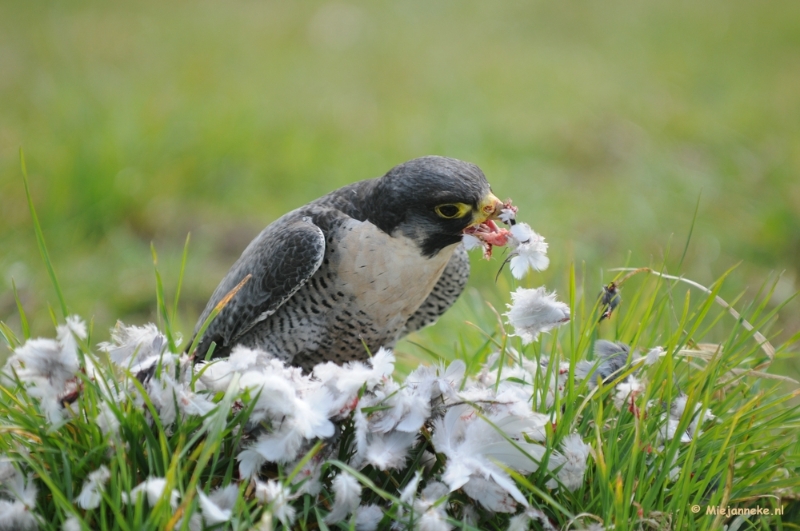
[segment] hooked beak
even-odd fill
[[[497,219],[501,212],[505,204],[493,194],[489,193],[483,198],[478,206],[477,212],[475,212],[471,226],[478,226],[489,220]]]

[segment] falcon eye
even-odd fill
[[[464,217],[472,209],[469,205],[462,203],[456,203],[454,204],[444,204],[436,206],[435,209],[436,213],[442,218],[449,219]]]

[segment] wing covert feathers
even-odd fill
[[[309,216],[280,219],[267,227],[245,250],[212,295],[199,321],[203,323],[216,305],[249,274],[253,276],[211,322],[197,348],[197,357],[204,357],[212,341],[216,343],[214,357],[225,356],[238,339],[260,321],[272,314],[289,298],[308,281],[321,265],[325,252],[325,236],[322,230],[312,222]]]

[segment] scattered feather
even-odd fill
[[[62,526],[62,531],[82,531],[83,527],[79,519],[74,515],[70,515],[64,522]]]
[[[234,485],[230,485],[223,489],[219,489],[210,496],[206,496],[201,489],[197,488],[198,499],[203,521],[208,525],[214,525],[229,521],[232,515],[232,511],[238,492],[238,488]]]
[[[544,240],[542,236],[533,231],[529,225],[525,223],[517,223],[510,228],[510,233],[509,244],[513,249],[510,255],[509,261],[509,265],[512,275],[517,279],[522,279],[527,274],[529,270],[542,271],[548,268],[550,260],[547,255],[548,244]]]
[[[355,525],[356,531],[376,531],[384,515],[383,509],[375,504],[370,504],[368,505],[361,505],[356,510]]]
[[[93,509],[99,507],[105,486],[111,476],[109,469],[103,465],[96,470],[88,474],[87,478],[83,485],[81,492],[75,500],[80,507],[84,509]]]
[[[508,305],[509,311],[505,314],[510,325],[514,327],[516,335],[522,339],[523,344],[528,344],[535,340],[541,332],[546,332],[569,321],[570,317],[569,306],[556,300],[555,293],[547,293],[545,286],[535,289],[519,288],[511,293],[512,299],[512,304]]]
[[[38,523],[37,519],[28,506],[19,501],[10,501],[0,499],[0,515],[3,515],[0,519],[0,531],[23,531],[34,530],[38,528]]]
[[[153,508],[161,498],[165,495],[167,484],[166,478],[150,477],[132,489],[130,493],[121,493],[123,503],[135,503],[136,499],[141,495],[146,495],[148,504]],[[177,508],[180,495],[176,489],[169,492],[169,503],[173,510]]]
[[[141,327],[124,325],[121,321],[111,330],[111,342],[102,343],[97,347],[102,351],[107,352],[111,360],[118,365],[124,367],[133,366],[139,364],[146,359],[159,356],[164,353],[168,345],[166,337],[151,323]]]
[[[332,485],[332,489],[334,493],[334,502],[330,512],[325,519],[326,523],[331,524],[339,522],[345,518],[359,506],[362,488],[360,483],[352,476],[345,472],[340,472],[333,480]]]
[[[278,482],[274,480],[270,480],[265,483],[256,480],[255,496],[258,501],[264,504],[269,504],[275,517],[285,526],[289,526],[294,522],[296,515],[296,511],[290,502],[293,497],[288,489]]]
[[[571,434],[564,438],[562,442],[562,450],[560,454],[551,456],[552,462],[550,463],[551,469],[554,465],[559,467],[556,473],[559,483],[569,490],[574,491],[584,484],[584,477],[587,465],[587,461],[590,454],[590,446],[583,442],[582,438],[577,434]],[[548,483],[548,487],[553,488],[556,486],[555,482]]]

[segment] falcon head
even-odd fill
[[[437,156],[428,156],[409,161],[395,167],[382,177],[376,179],[369,203],[372,207],[367,217],[382,230],[394,236],[401,235],[413,240],[425,256],[434,256],[443,249],[460,242],[465,229],[479,225],[498,216],[504,204],[494,195],[482,171],[475,165],[455,159]]]

